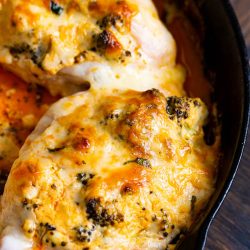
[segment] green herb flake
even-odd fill
[[[123,164],[126,165],[130,163],[137,163],[137,164],[148,168],[152,168],[151,165],[150,161],[147,159],[141,158],[137,158],[134,160],[127,161]]]

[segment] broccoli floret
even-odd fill
[[[116,211],[110,211],[101,204],[101,202],[100,198],[92,198],[87,201],[86,207],[86,211],[88,215],[88,219],[92,219],[94,222],[94,223],[99,225],[102,227],[113,225],[116,223],[122,222],[124,220],[124,216]]]
[[[178,124],[181,126],[182,121],[187,119],[188,118],[189,118],[192,106],[193,107],[200,107],[202,104],[200,100],[195,98],[180,97],[172,96],[167,98],[167,103],[166,110],[168,115],[171,120],[177,119]]]
[[[50,47],[51,45],[49,41],[48,43],[42,43],[37,46],[32,46],[26,43],[15,44],[9,48],[10,53],[16,58],[18,58],[22,55],[24,55],[28,57],[30,59],[37,65],[40,67],[42,67],[42,63],[46,55],[50,49]]]

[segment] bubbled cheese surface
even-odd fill
[[[183,95],[182,85],[185,75],[184,69],[175,64],[176,48],[174,40],[164,25],[160,21],[155,8],[151,0],[120,1],[112,0],[99,0],[95,1],[89,0],[59,0],[55,1],[43,0],[0,0],[0,63],[13,72],[28,82],[41,84],[47,87],[52,94],[68,95],[90,87],[95,89],[106,88],[132,89],[141,91],[157,87],[167,94],[171,92],[175,95]]]
[[[197,215],[206,204],[213,190],[218,149],[218,141],[212,146],[205,145],[203,129],[208,113],[206,107],[200,99],[170,97],[166,98],[157,90],[153,89],[144,92],[115,90],[103,92],[94,91],[84,92],[62,99],[52,106],[39,123],[36,129],[28,138],[12,168],[2,200],[1,227],[1,250],[56,249],[80,250],[85,249],[165,249],[178,234],[188,229]]]

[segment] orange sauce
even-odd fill
[[[26,83],[17,77],[1,68],[0,69],[0,134],[3,138],[5,136],[11,139],[16,146],[20,148],[24,142],[26,138],[31,132],[42,115],[43,115],[50,105],[58,99],[58,97],[52,97],[47,90],[41,87],[36,87]],[[10,169],[8,155],[6,156],[1,155],[0,160],[0,171],[3,169]],[[5,150],[1,148],[0,153],[3,151]]]
[[[164,4],[165,6],[165,1],[161,0],[153,0],[153,2],[157,10],[158,14],[160,18],[163,22],[165,21],[166,13],[165,8]]]
[[[179,17],[174,18],[172,22],[168,25],[168,28],[172,34],[176,42],[177,46],[177,62],[181,64],[185,67],[187,71],[187,75],[184,87],[189,97],[199,97],[209,106],[211,102],[210,97],[211,91],[212,93],[212,88],[204,73],[203,57],[201,48],[200,47],[200,39],[198,35],[192,26],[186,18],[181,16],[177,16]]]
[[[31,85],[26,83],[11,73],[4,70],[4,69],[0,68],[0,101],[1,99],[0,108],[0,118],[3,119],[7,118],[6,111],[9,110],[8,113],[12,113],[16,116],[11,117],[14,119],[19,119],[28,114],[33,114],[39,119],[43,114],[45,110],[45,105],[49,105],[54,102],[59,98],[53,97],[43,88],[39,87],[35,87]]]
[[[173,36],[176,42],[177,46],[177,63],[183,65],[187,71],[187,75],[186,80],[184,84],[184,88],[187,93],[189,97],[199,97],[210,107],[211,103],[210,97],[213,90],[209,82],[204,73],[203,56],[203,52],[201,46],[201,38],[188,19],[182,11],[180,10],[171,22],[166,25]],[[159,15],[162,21],[166,24],[166,18],[167,14],[165,10],[164,1],[160,0],[153,0],[156,7]]]

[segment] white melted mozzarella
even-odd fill
[[[25,237],[23,233],[19,231],[18,230],[16,227],[9,226],[7,227],[6,227],[2,233],[2,237],[0,243],[0,250],[31,250],[32,246],[32,241],[31,241]]]

